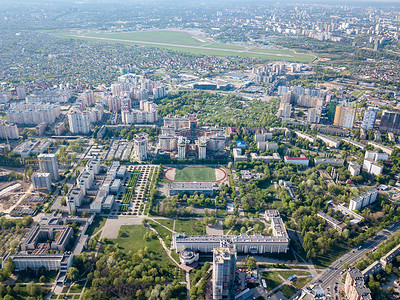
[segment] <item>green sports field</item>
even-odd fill
[[[177,181],[214,181],[216,180],[215,169],[211,168],[177,168],[175,171],[175,176],[174,180]]]

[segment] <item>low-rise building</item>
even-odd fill
[[[72,228],[68,226],[60,225],[37,225],[29,231],[24,241],[21,245],[21,250],[35,253],[38,248],[39,244],[44,243],[41,241],[46,241],[49,245],[49,249],[59,251],[65,251],[66,247],[71,239],[73,232]]]
[[[316,141],[316,138],[312,136],[299,131],[295,131],[296,135],[301,138],[305,139],[310,142],[313,143]]]
[[[172,182],[170,183],[169,192],[170,196],[176,195],[179,194],[192,194],[196,192],[210,196],[214,194],[216,190],[216,186],[215,183],[211,182]]]
[[[318,216],[325,220],[326,224],[330,227],[336,230],[341,234],[343,230],[347,228],[346,224],[340,221],[339,221],[323,212],[318,212]]]
[[[335,139],[321,134],[317,134],[317,138],[321,139],[322,141],[330,147],[334,148],[338,148],[340,145],[340,141],[339,141]]]
[[[251,153],[250,156],[251,156],[251,160],[258,161],[256,160],[262,161],[266,163],[268,163],[276,161],[280,161],[282,159],[278,153],[273,153],[273,154],[271,157],[270,155],[266,156],[261,156],[255,153]]]
[[[315,165],[322,164],[329,165],[333,165],[340,166],[344,165],[344,161],[343,159],[327,158],[315,158],[314,161]]]
[[[306,155],[302,154],[301,153],[300,157],[294,157],[284,156],[284,162],[286,163],[290,163],[302,165],[308,166],[309,164],[309,160]]]

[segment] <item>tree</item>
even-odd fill
[[[40,288],[32,281],[28,283],[26,288],[29,295],[33,297],[35,297],[38,293]]]
[[[343,264],[343,268],[347,270],[349,268],[349,264],[347,262]]]
[[[350,233],[348,229],[344,229],[342,233],[342,237],[346,240],[348,239]]]
[[[67,273],[67,278],[72,281],[76,281],[78,279],[79,273],[78,269],[74,267],[70,267]]]
[[[46,278],[43,274],[39,279],[40,284],[41,283],[45,283],[46,282]]]
[[[88,216],[88,212],[87,211],[83,211],[82,214],[82,215],[83,218],[87,218]]]
[[[63,186],[63,193],[65,196],[68,192],[68,187],[65,183]]]
[[[257,266],[257,262],[255,258],[251,256],[248,255],[245,260],[246,265],[248,269],[252,269],[256,267]]]
[[[66,198],[64,197],[62,197],[60,202],[61,204],[61,205],[65,206],[66,204]]]

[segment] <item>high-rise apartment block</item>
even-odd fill
[[[81,111],[77,109],[72,109],[68,114],[69,128],[72,134],[87,134],[91,131],[90,130],[91,119],[89,111]]]
[[[389,131],[394,133],[395,134],[400,134],[400,113],[396,112],[384,111],[382,114],[379,130],[384,131]]]
[[[142,133],[136,134],[134,140],[134,152],[135,158],[139,160],[139,161],[143,161],[147,159],[148,155],[148,134],[143,132]]]
[[[354,121],[355,117],[355,107],[350,106],[338,105],[336,108],[334,121],[334,125],[340,127],[348,128],[352,128],[353,126]]]
[[[371,293],[371,291],[365,285],[363,274],[356,268],[355,269],[354,267],[349,269],[346,276],[345,285],[345,293],[347,297],[347,299],[352,300],[372,300]]]
[[[45,153],[38,155],[38,161],[41,174],[42,173],[50,173],[51,178],[53,183],[59,180],[59,175],[57,159],[55,154],[43,154]]]
[[[16,89],[17,95],[19,100],[25,100],[26,96],[26,91],[25,87],[21,85],[20,87],[19,85]]]
[[[3,123],[5,124],[0,124],[0,138],[3,139],[7,139],[5,138],[12,139],[18,139],[19,137],[17,125],[13,124],[14,125],[10,125]]]
[[[234,244],[230,244],[226,242],[221,242],[220,246],[213,250],[213,268],[212,281],[213,299],[217,300],[224,299],[231,299],[233,295],[235,281],[236,263],[236,248]]]
[[[10,108],[6,113],[8,122],[11,123],[26,125],[36,125],[40,124],[44,122],[48,124],[54,123],[56,119],[61,113],[59,104],[41,103],[18,103],[20,104],[13,103]]]
[[[283,118],[286,119],[290,118],[292,109],[292,105],[286,102],[281,102],[278,111],[278,116]]]
[[[365,112],[363,120],[361,127],[365,130],[368,130],[373,129],[373,128],[375,124],[376,118],[378,111],[378,109],[376,108],[368,107],[366,111]]]
[[[42,173],[36,172],[38,173],[33,173],[32,178],[31,176],[33,187],[36,190],[50,190],[52,181],[51,182],[51,177],[50,173]]]
[[[26,102],[31,104],[43,102],[54,103],[64,103],[69,101],[69,100],[72,96],[72,92],[70,88],[65,87],[61,86],[60,88],[56,88],[47,90],[36,90],[29,95],[26,96]]]
[[[156,104],[150,101],[144,100],[140,100],[140,110],[132,110],[129,106],[125,107],[121,110],[121,116],[123,124],[131,124],[152,123],[157,122],[158,118],[158,109]]]
[[[349,209],[353,211],[354,210],[360,210],[364,207],[375,202],[377,197],[377,188],[373,188],[351,199],[349,205]]]

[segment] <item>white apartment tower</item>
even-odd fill
[[[207,151],[206,153],[207,145],[207,139],[204,137],[200,137],[198,141],[198,157],[200,160],[205,159],[206,159],[206,157]]]
[[[90,123],[91,119],[90,114],[88,111],[83,111],[83,112],[76,109],[74,109],[68,113],[68,117],[69,125],[71,133],[76,134],[80,134],[78,133],[84,134],[88,134],[90,131]]]
[[[186,140],[182,137],[180,136],[178,139],[178,159],[185,159],[186,157]]]
[[[19,100],[25,100],[26,96],[26,91],[25,87],[21,85],[20,87],[19,85],[16,89],[17,95]]]
[[[50,173],[50,176],[52,180],[52,182],[55,182],[59,180],[59,175],[57,159],[55,154],[40,154],[38,157],[38,161],[41,174],[42,173]]]
[[[138,159],[140,161],[146,160],[148,155],[148,134],[143,132],[142,133],[136,134],[134,140],[134,152],[136,159]]]
[[[365,112],[363,120],[361,127],[365,130],[368,130],[373,129],[373,128],[375,124],[376,118],[378,111],[378,109],[376,108],[370,107],[369,106]]]

